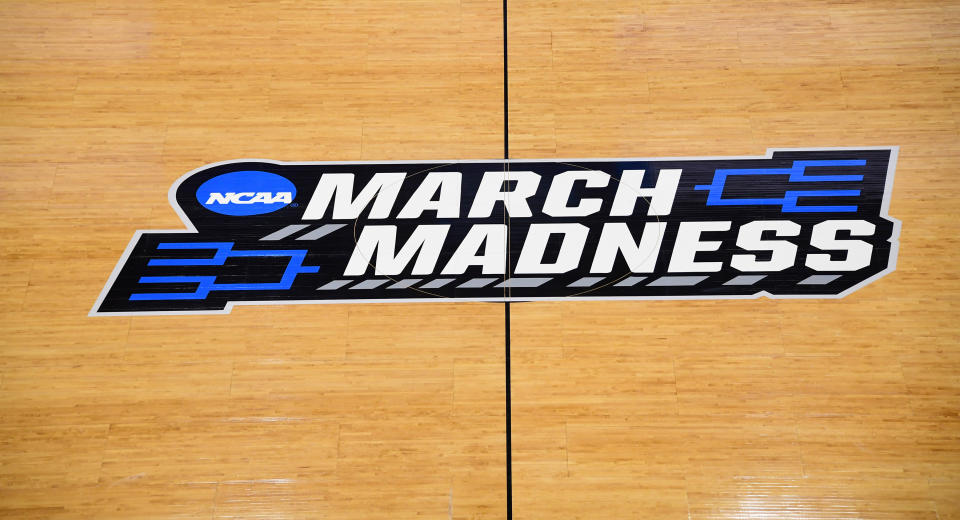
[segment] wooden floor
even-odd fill
[[[214,2],[96,0],[92,2],[4,2],[0,7],[0,512],[4,518],[162,518],[503,519],[507,516],[503,305],[493,304],[243,306],[226,316],[86,317],[134,230],[181,227],[165,196],[175,178],[208,162],[247,157],[286,160],[399,160],[503,157],[502,16],[499,0],[397,0]],[[781,1],[637,1],[509,0],[509,143],[514,158],[762,155],[768,147],[900,145],[891,214],[904,221],[898,271],[841,300],[797,300],[525,303],[512,305],[513,517],[519,519],[887,518],[960,519],[960,218],[960,2],[943,0]]]

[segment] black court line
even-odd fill
[[[505,408],[506,424],[506,485],[507,519],[512,520],[512,416],[511,405],[512,401],[511,390],[511,364],[510,355],[511,345],[510,302],[504,301],[505,384],[506,404]],[[509,159],[509,126],[508,103],[508,59],[507,0],[503,0],[502,7],[503,37],[503,120],[504,128],[503,132],[504,154],[504,160]],[[507,255],[507,277],[509,277],[509,249]],[[507,239],[509,245],[509,227],[508,225]],[[504,207],[506,218],[509,218]],[[509,168],[506,162],[504,167]],[[510,290],[505,286],[505,291]]]
[[[506,379],[506,441],[507,463],[507,518],[512,520],[512,439],[511,416],[511,398],[510,381],[511,377],[510,358],[510,303],[505,301],[505,347],[506,359],[505,363]]]

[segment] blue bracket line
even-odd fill
[[[707,206],[716,206],[781,205],[781,212],[856,212],[859,206],[853,205],[821,206],[798,206],[799,197],[852,197],[860,195],[860,190],[787,190],[783,198],[750,198],[728,199],[723,198],[723,191],[728,177],[735,175],[789,175],[789,182],[840,182],[863,181],[863,175],[852,174],[840,175],[807,175],[804,170],[808,167],[851,166],[862,166],[866,164],[866,160],[814,160],[810,161],[794,161],[791,168],[743,169],[716,169],[711,185],[695,185],[695,190],[708,190]]]
[[[285,290],[291,287],[297,275],[301,273],[317,273],[320,266],[306,266],[302,265],[308,250],[232,250],[234,242],[199,242],[195,243],[159,243],[157,250],[186,249],[200,249],[217,251],[212,258],[164,259],[151,259],[147,266],[212,266],[223,265],[228,257],[264,257],[289,256],[290,260],[285,269],[280,281],[264,283],[216,283],[216,276],[144,276],[139,279],[139,283],[198,283],[197,289],[191,293],[133,293],[128,299],[133,301],[152,300],[198,300],[205,299],[211,291],[236,291]]]

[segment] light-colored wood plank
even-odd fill
[[[515,441],[516,518],[944,518],[955,513],[960,452],[956,356],[960,349],[957,220],[953,218],[960,154],[958,144],[956,7],[937,2],[703,2],[699,1],[590,4],[518,0],[510,3],[511,43],[511,119],[518,126],[510,150],[515,157],[759,155],[768,147],[901,145],[890,214],[904,221],[898,271],[842,300],[780,301],[547,303],[514,304],[514,436],[534,441]]]
[[[500,157],[503,148],[501,3],[488,0],[216,3],[167,1],[144,5],[104,0],[93,3],[9,2],[0,7],[0,516],[14,518],[506,518],[503,309],[497,304],[454,304],[239,307],[227,316],[89,318],[85,315],[134,230],[181,227],[165,196],[171,182],[204,163],[246,156],[291,160],[395,160]],[[956,518],[960,473],[960,280],[953,271],[960,227],[954,215],[960,182],[960,6],[932,1],[773,2],[510,0],[510,154],[516,158],[757,155],[769,147],[901,145],[891,214],[904,222],[898,271],[842,300],[783,301],[528,303],[512,305],[514,518]]]
[[[64,2],[9,2],[0,7],[0,324],[0,516],[14,518],[449,518],[498,517],[505,511],[502,307],[487,305],[245,307],[225,316],[89,319],[86,314],[135,229],[176,229],[182,226],[167,201],[167,189],[180,175],[206,163],[249,156],[286,160],[364,160],[497,157],[502,151],[501,20],[497,1],[258,2],[237,5],[214,2],[161,2],[140,6],[109,0],[83,4]]]

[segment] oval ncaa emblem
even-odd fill
[[[296,195],[296,187],[291,181],[277,174],[255,170],[245,170],[227,173],[213,178],[203,183],[196,192],[196,197],[199,203],[208,210],[224,215],[241,216],[259,215],[276,211],[291,203]]]

